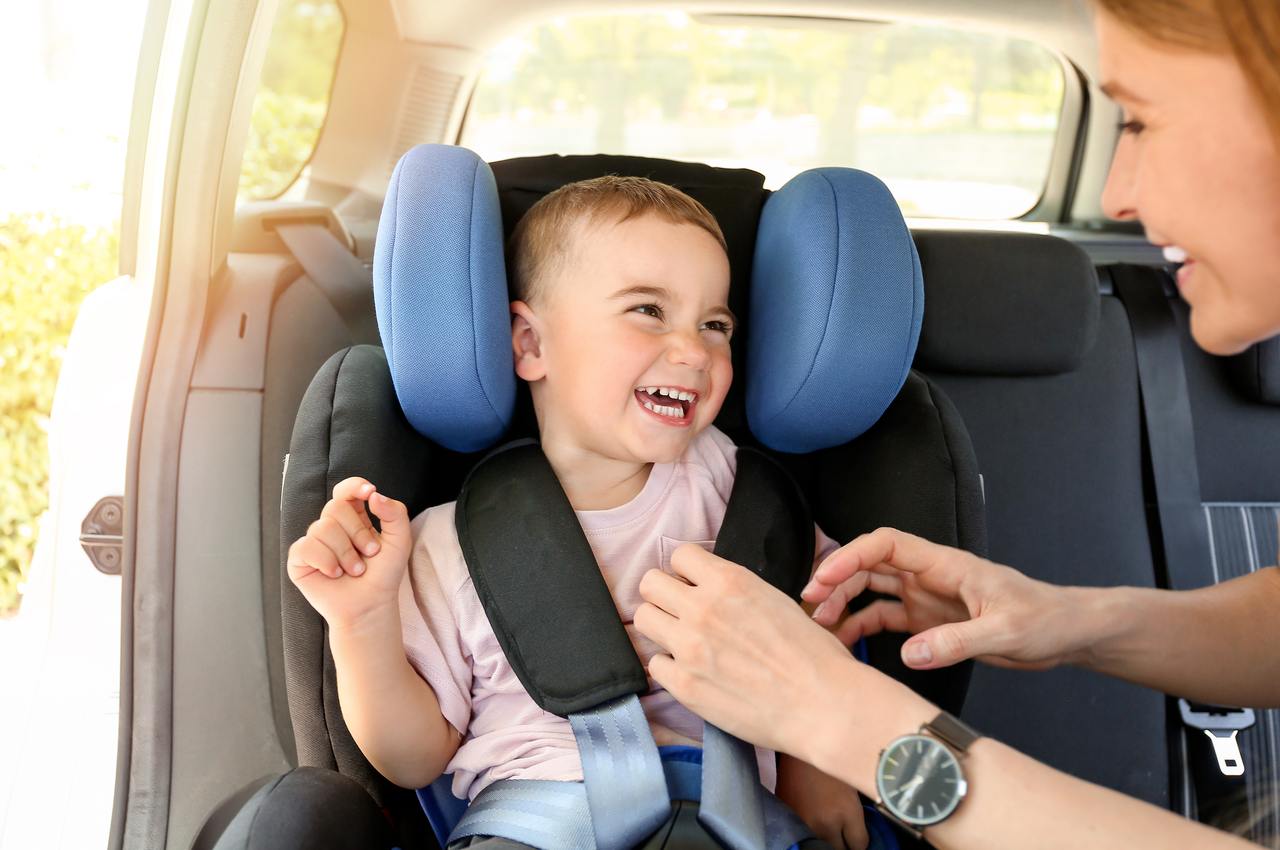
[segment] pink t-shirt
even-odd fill
[[[581,761],[569,721],[539,708],[521,685],[499,645],[474,588],[456,535],[454,502],[426,510],[412,521],[415,543],[399,599],[406,654],[413,667],[434,690],[445,718],[463,735],[462,743],[446,770],[453,774],[453,793],[460,798],[472,799],[491,783],[507,778],[581,781]],[[655,566],[670,572],[670,554],[682,543],[695,542],[711,548],[724,516],[735,474],[736,446],[723,434],[711,426],[693,440],[685,454],[673,464],[654,464],[643,490],[629,502],[614,509],[576,512],[640,660],[646,664],[659,648],[634,630],[631,619],[642,601],[638,588],[644,574]],[[639,698],[657,744],[699,744],[704,722],[651,680],[649,693]],[[773,752],[757,749],[761,782],[772,791],[776,782],[776,761]],[[816,564],[838,545],[816,529]]]

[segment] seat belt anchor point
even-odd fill
[[[1212,743],[1220,772],[1225,776],[1244,776],[1244,766],[1237,740],[1238,730],[1231,730],[1229,735],[1220,735],[1211,730],[1202,730]]]
[[[1211,743],[1220,773],[1224,776],[1233,777],[1243,776],[1245,771],[1242,756],[1237,739],[1239,732],[1254,725],[1257,720],[1253,709],[1194,704],[1185,699],[1178,699],[1178,706],[1182,721],[1187,727],[1204,732]]]

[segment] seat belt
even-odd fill
[[[594,847],[629,850],[664,823],[672,812],[663,769],[636,695],[648,692],[648,677],[634,650],[580,524],[539,444],[527,439],[499,450],[477,465],[464,484],[454,512],[459,541],[477,593],[499,643],[521,684],[542,709],[569,718],[583,761],[583,787]],[[774,460],[746,446],[738,450],[735,481],[714,551],[737,562],[796,598],[805,581],[814,556],[813,522],[798,487]],[[758,783],[753,749],[707,723],[705,730],[699,822],[707,832],[707,848],[717,846],[711,836],[732,850],[780,850],[810,836],[808,829]],[[516,796],[499,789],[501,818],[487,807],[468,811],[449,840],[485,833],[546,847],[573,846],[584,837],[567,796],[578,792],[551,788],[544,801],[533,785],[523,784]],[[569,833],[547,833],[561,816]],[[525,809],[512,809],[512,799],[528,799]],[[542,804],[563,810],[552,818]],[[533,819],[541,838],[527,830]],[[490,788],[513,788],[502,781]]]
[[[315,219],[284,219],[265,223],[268,228],[274,229],[307,275],[323,293],[347,327],[354,343],[378,343],[379,337],[375,314],[371,272],[333,234],[325,222]]]
[[[1208,528],[1200,492],[1192,415],[1183,360],[1179,328],[1169,302],[1171,281],[1164,271],[1150,267],[1121,264],[1104,268],[1129,316],[1135,347],[1144,424],[1156,496],[1154,519],[1160,531],[1168,587],[1175,590],[1190,590],[1214,584]],[[1243,794],[1245,769],[1237,736],[1256,722],[1252,709],[1202,705],[1180,698],[1176,700],[1180,731],[1181,776],[1175,792],[1183,814],[1206,821]]]

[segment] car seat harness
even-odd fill
[[[672,816],[672,799],[701,798],[697,816],[707,847],[724,846],[736,850],[781,850],[813,836],[807,826],[759,782],[753,747],[710,724],[705,724],[700,788],[689,787],[690,757],[663,760],[637,698],[649,690],[647,674],[634,649],[574,511],[538,443],[527,439],[502,448],[477,465],[463,485],[455,516],[460,544],[478,595],[499,643],[519,680],[540,708],[569,719],[582,758],[584,781],[501,780],[478,795],[449,836],[449,843],[475,835],[502,837],[544,849],[627,850],[642,843]],[[807,578],[815,547],[812,516],[797,485],[777,462],[759,450],[740,446],[734,483],[714,553],[751,570],[796,600]]]

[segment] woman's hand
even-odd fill
[[[847,701],[849,670],[861,667],[834,636],[813,622],[795,602],[745,568],[715,556],[694,544],[683,545],[672,554],[671,567],[678,577],[653,569],[642,578],[639,590],[645,601],[634,615],[634,627],[666,651],[651,658],[649,674],[687,708],[734,735],[767,748],[804,757],[802,750],[814,728],[804,713],[808,707],[828,706]]]
[[[972,657],[1006,668],[1041,669],[1081,660],[1092,639],[1072,600],[1074,590],[1036,581],[1008,567],[894,529],[884,528],[861,536],[830,555],[818,568],[802,595],[806,602],[819,603],[812,618],[830,629],[845,646],[882,631],[919,633],[903,645],[902,658],[909,667],[925,669],[947,666]],[[896,597],[897,601],[881,599],[839,621],[849,602],[866,589]]]

